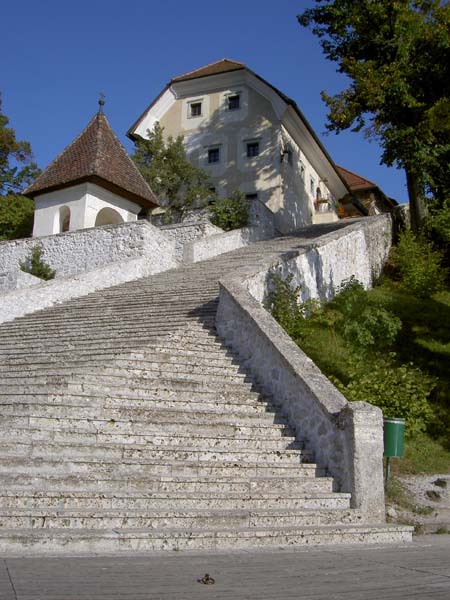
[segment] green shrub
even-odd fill
[[[230,197],[224,198],[219,198],[212,204],[208,207],[211,214],[211,219],[212,223],[223,230],[227,231],[244,227],[248,224],[249,216],[249,211],[248,204],[243,193],[239,191],[235,191]]]
[[[391,360],[395,358],[391,355],[384,359],[380,358],[372,363],[369,368],[362,370],[355,356],[354,360],[355,368],[346,386],[334,377],[333,381],[349,401],[365,401],[375,405],[383,410],[384,417],[399,418],[405,418],[407,422],[406,432],[410,436],[424,430],[432,415],[432,411],[428,401],[429,396],[435,385],[434,379],[426,374],[420,369],[411,363],[397,365]]]
[[[345,340],[362,348],[384,348],[390,346],[395,340],[402,326],[401,320],[391,312],[382,306],[368,302],[368,294],[359,281],[353,276],[343,283],[331,305],[335,309],[340,313],[341,319],[334,319]]]
[[[405,289],[422,298],[428,298],[434,293],[444,288],[447,273],[443,265],[443,258],[442,253],[435,249],[432,243],[428,241],[422,236],[416,236],[409,230],[405,230],[400,235],[398,244],[394,252],[394,260],[401,276],[401,284]]]
[[[300,288],[292,285],[293,275],[288,275],[284,281],[278,273],[272,273],[270,283],[272,289],[269,293],[265,302],[265,306],[276,320],[287,333],[294,339],[301,337],[304,318],[302,311],[298,303],[300,292]]]
[[[31,255],[24,261],[19,263],[21,270],[41,279],[46,280],[50,280],[55,277],[56,271],[52,270],[48,264],[42,259],[43,251],[42,246],[37,245],[32,248]]]

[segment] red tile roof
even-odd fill
[[[204,77],[227,72],[245,69],[246,67],[244,63],[239,62],[224,58],[220,60],[197,69],[172,78],[171,83]]]
[[[340,166],[336,165],[338,170],[352,192],[353,191],[374,188],[378,188],[377,184],[376,184],[365,178],[359,175]]]
[[[60,153],[56,158],[41,174],[34,183],[23,192],[27,195],[33,197],[40,194],[86,181],[91,181],[148,208],[152,208],[158,204],[157,199],[120,142],[112,130],[103,112],[98,112],[79,136]]]

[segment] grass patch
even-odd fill
[[[405,456],[401,459],[391,459],[391,471],[395,474],[401,475],[446,473],[450,473],[450,451],[443,446],[441,442],[434,440],[428,433],[422,433],[406,440],[405,449]]]

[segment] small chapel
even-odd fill
[[[33,238],[105,225],[136,221],[140,213],[146,212],[158,206],[157,199],[113,131],[103,111],[104,100],[100,100],[98,111],[78,137],[59,154],[24,193],[35,200],[35,209]]]

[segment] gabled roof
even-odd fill
[[[24,194],[34,197],[40,194],[60,189],[83,182],[89,181],[127,198],[144,207],[152,208],[158,204],[157,199],[109,125],[108,120],[100,110],[91,120],[87,126],[75,140],[65,148],[41,174],[34,183],[25,190]]]
[[[341,175],[343,177],[351,191],[362,190],[367,189],[378,188],[377,184],[349,170],[337,165],[337,168]]]
[[[186,73],[175,77],[171,79],[171,82],[176,82],[199,78],[237,70],[245,69],[246,67],[244,63],[238,62],[225,58],[205,66]]]
[[[244,63],[225,58],[194,70],[172,78],[162,91],[144,111],[127,131],[127,136],[134,141],[139,137],[134,132],[145,116],[171,86],[178,83],[239,70],[245,70],[258,79],[273,90],[287,105],[292,107],[298,118],[302,121],[306,128],[329,162],[341,182],[347,190],[349,189],[346,181],[310,124],[294,100],[287,96],[277,88],[259,75],[247,67]]]

